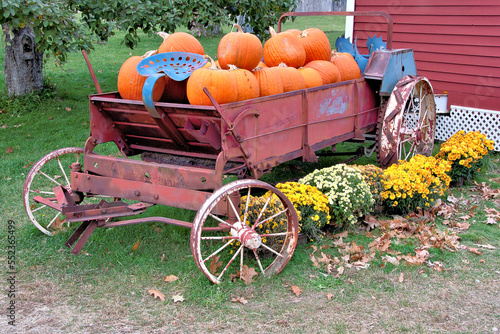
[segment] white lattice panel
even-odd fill
[[[494,140],[494,147],[495,151],[500,151],[500,112],[496,111],[455,106],[451,106],[450,116],[437,114],[436,137],[437,140],[445,141],[458,131],[463,130],[467,132],[474,131],[479,131],[484,134],[485,134],[488,139]]]

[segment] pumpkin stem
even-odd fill
[[[269,29],[271,36],[272,37],[276,36],[276,32],[273,27],[269,27]]]
[[[165,40],[171,35],[165,32],[158,32],[156,33],[164,39],[162,40]]]
[[[147,51],[142,57],[142,58],[146,58],[154,55],[157,54],[157,50],[149,50],[151,51]]]
[[[335,50],[332,50],[331,52],[331,56],[332,58],[337,57],[337,53],[339,53]]]
[[[238,67],[236,65],[230,64],[228,66],[230,71],[234,70],[238,70]]]
[[[283,62],[279,64],[278,67],[289,67],[284,63]]]
[[[301,38],[306,37],[308,36],[308,31],[304,30],[301,34],[300,37],[303,37]]]
[[[241,26],[237,24],[233,24],[233,27],[237,28],[237,32],[240,33],[244,33],[244,31],[243,31]]]
[[[213,70],[217,70],[218,69],[216,65],[214,60],[208,55],[204,55],[204,57],[209,59],[211,63],[211,65],[209,69]]]

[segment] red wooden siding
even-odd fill
[[[500,110],[500,0],[421,0],[417,2],[400,0],[356,0],[355,11],[383,11],[389,13],[394,20],[393,48],[410,48],[414,50],[418,73],[429,78],[436,94],[448,93],[448,105],[455,105],[485,109]],[[376,33],[387,41],[385,18],[355,17],[353,36],[358,37],[358,48],[361,53],[367,53],[366,39]]]

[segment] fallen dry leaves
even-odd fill
[[[185,300],[183,296],[184,295],[177,294],[172,296],[172,301],[173,299],[174,303],[181,302]]]
[[[174,275],[170,274],[172,275],[169,275],[164,277],[164,281],[168,283],[173,282],[179,279],[178,278],[178,277]]]
[[[421,265],[426,264],[437,272],[446,270],[440,262],[429,262],[430,254],[428,249],[435,248],[454,252],[464,248],[459,243],[460,238],[457,234],[469,228],[471,223],[451,218],[460,212],[455,208],[456,204],[464,200],[450,196],[451,204],[440,203],[430,210],[410,214],[406,217],[394,216],[390,219],[382,220],[372,216],[367,216],[365,222],[370,230],[375,227],[379,229],[364,233],[366,237],[373,239],[366,247],[358,244],[354,241],[345,242],[344,239],[348,237],[344,232],[331,236],[333,239],[330,245],[337,248],[340,254],[338,258],[321,251],[324,247],[312,246],[313,251],[310,255],[313,266],[322,270],[327,274],[338,278],[345,273],[346,269],[354,268],[359,270],[368,267],[373,259],[378,258],[383,259],[382,268],[387,263],[398,265],[403,261],[412,265]],[[413,242],[417,241],[414,253],[402,254],[390,248],[408,238]],[[434,223],[437,214],[450,218],[445,222],[450,228],[441,231]],[[476,208],[470,205],[471,211]],[[399,281],[405,278],[400,276]]]
[[[251,283],[254,276],[258,275],[258,274],[253,267],[249,268],[248,266],[244,265],[242,268],[240,275],[240,278],[244,281],[246,285],[249,285]]]
[[[223,265],[222,261],[218,260],[220,259],[220,256],[218,255],[211,257],[209,269],[210,273],[216,276],[217,276],[217,269]]]
[[[249,302],[244,297],[240,296],[241,297],[235,297],[237,298],[233,297],[231,300],[231,302],[236,303],[240,303],[244,305],[245,305]]]
[[[151,289],[147,292],[155,299],[160,299],[161,301],[165,301],[165,295],[159,291],[155,289]]]
[[[301,290],[301,288],[295,285],[292,285],[291,288],[292,292],[298,297],[299,297],[303,290]]]

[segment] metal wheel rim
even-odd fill
[[[73,147],[68,147],[57,150],[50,153],[41,158],[31,169],[26,178],[23,189],[23,200],[26,212],[32,223],[43,233],[50,236],[54,234],[53,232],[48,229],[54,222],[56,218],[62,215],[60,212],[39,203],[35,203],[30,196],[32,194],[41,191],[50,192],[50,189],[32,189],[33,182],[37,176],[52,178],[54,186],[58,184],[63,185],[66,189],[70,190],[70,180],[69,171],[63,168],[60,157],[64,155],[75,154],[77,162],[84,151],[83,148]],[[64,176],[60,182],[49,175],[45,175],[40,173],[43,167],[54,160],[55,159],[59,162],[60,170]],[[54,213],[53,219],[45,226],[39,222],[40,218],[35,217],[35,212],[42,210]],[[38,193],[41,195],[51,195],[47,193]]]
[[[292,203],[279,190],[264,182],[256,180],[243,180],[239,181],[235,181],[224,186],[212,194],[200,209],[195,217],[191,234],[191,250],[196,263],[199,268],[212,283],[219,284],[224,277],[226,280],[229,275],[227,271],[239,257],[240,266],[239,267],[240,273],[243,265],[243,251],[248,248],[241,245],[228,263],[223,263],[224,270],[218,275],[213,274],[207,267],[207,262],[226,248],[231,241],[226,241],[217,253],[202,254],[201,245],[204,239],[202,230],[207,219],[215,205],[228,195],[243,190],[245,193],[255,188],[267,190],[278,196],[286,211],[282,213],[287,215],[287,228],[282,247],[279,253],[272,262],[273,263],[263,266],[256,251],[251,250],[256,258],[255,261],[259,264],[256,271],[261,275],[268,277],[281,272],[288,262],[292,255],[296,246],[298,235],[298,218]],[[248,200],[245,204],[245,210],[242,214],[245,220]]]
[[[407,160],[417,154],[420,154],[428,156],[432,154],[434,142],[436,126],[436,111],[432,87],[426,78],[418,77],[416,78],[406,77],[401,80],[402,84],[397,84],[387,103],[383,116],[378,125],[378,150],[377,154],[379,163],[383,169],[400,160]]]

